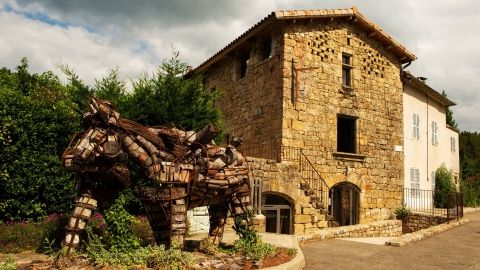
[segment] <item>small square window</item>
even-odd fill
[[[272,55],[272,39],[269,37],[265,38],[264,37],[262,44],[262,60],[265,60],[271,57]]]
[[[351,55],[346,54],[342,54],[342,82],[343,86],[351,87],[352,85],[352,75],[351,77],[352,70]]]
[[[339,115],[337,119],[337,151],[339,152],[352,153],[356,153],[356,118],[351,117],[347,116]]]
[[[250,52],[248,50],[247,52],[241,53],[238,60],[239,62],[239,77],[240,79],[245,77],[246,75],[248,65],[249,61]]]

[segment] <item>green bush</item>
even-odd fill
[[[480,206],[480,182],[478,181],[473,181],[463,180],[465,181],[461,181],[460,186],[461,192],[463,192],[464,204],[466,206],[472,207],[476,207]]]
[[[245,223],[246,220],[244,215],[237,215],[234,219],[234,229],[239,236],[239,239],[235,241],[233,245],[236,253],[245,255],[247,257],[257,261],[262,260],[266,257],[276,254],[276,249],[273,245],[263,242],[258,234],[252,227]],[[246,215],[247,216],[247,220],[251,220],[253,217],[253,211],[248,211]]]
[[[405,206],[401,206],[403,207],[396,208],[394,212],[397,218],[402,220],[408,218],[412,213],[412,211],[408,208]]]
[[[109,249],[115,252],[126,252],[130,251],[139,247],[140,245],[138,238],[133,234],[132,224],[134,219],[132,215],[125,210],[126,198],[123,192],[116,200],[112,206],[105,212],[105,221],[106,243]]]
[[[64,234],[64,228],[67,223],[67,217],[62,215],[61,216],[51,215],[40,222],[16,222],[0,223],[0,253],[15,253],[30,250],[42,251],[41,250],[47,238],[50,243],[53,242],[57,248],[62,241]]]
[[[17,269],[17,266],[13,258],[14,257],[9,256],[5,259],[7,260],[3,263],[0,263],[0,270],[13,270]]]
[[[448,193],[457,191],[453,182],[453,175],[452,171],[447,169],[444,164],[436,170],[435,179],[435,191],[434,193],[435,207],[440,208],[448,208]]]
[[[80,116],[73,108],[73,103],[69,100],[67,91],[56,76],[49,72],[38,74],[29,74],[27,62],[24,58],[16,73],[4,68],[0,70],[0,191],[0,221],[38,220],[49,214],[69,211],[73,205],[74,193],[71,175],[63,170],[59,158],[69,141],[71,133],[77,130]]]

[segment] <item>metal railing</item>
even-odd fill
[[[269,144],[247,144],[238,148],[245,156],[275,160],[276,162],[287,161],[298,163],[299,172],[302,178],[303,183],[303,187],[312,200],[319,208],[328,209],[328,202],[330,189],[320,174],[315,168],[309,159],[305,154],[303,149],[299,147],[282,146],[281,148],[276,148]],[[308,194],[310,190],[311,194]]]
[[[457,219],[463,217],[463,193],[459,192],[452,192],[447,194],[447,198],[446,202],[442,203],[435,201],[435,192],[432,190],[427,190],[404,188],[403,191],[403,205],[404,205],[414,211],[419,212],[442,215],[446,215],[448,220],[453,219]]]
[[[315,198],[317,198],[317,204],[320,204],[321,208],[328,209],[328,205],[329,195],[330,188],[329,187],[316,169],[308,158],[304,153],[302,149],[300,149],[299,154],[300,152],[299,169],[300,173],[303,179],[306,183],[314,192]]]
[[[249,157],[266,159],[273,160],[277,162],[281,162],[281,155],[282,155],[280,147],[265,143],[246,143],[238,147],[238,151],[239,149],[245,156]]]

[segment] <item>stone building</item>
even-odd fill
[[[217,104],[222,110],[226,127],[230,135],[243,137],[245,141],[242,149],[247,156],[253,174],[256,212],[266,215],[266,231],[282,233],[307,234],[324,227],[362,223],[391,218],[393,210],[402,204],[404,169],[403,85],[401,77],[403,66],[416,59],[414,55],[354,8],[346,9],[280,11],[273,12],[192,71],[203,74],[207,89],[218,88],[223,92]]]

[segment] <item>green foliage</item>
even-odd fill
[[[62,85],[57,77],[50,72],[39,74],[29,74],[27,59],[22,59],[21,65],[17,68],[17,72],[12,72],[4,68],[0,72],[0,191],[0,221],[38,219],[50,213],[63,212],[71,209],[73,197],[73,187],[70,174],[66,173],[60,166],[59,157],[69,141],[70,134],[78,128],[79,116],[72,108],[73,104],[68,98],[66,89]]]
[[[99,80],[95,80],[93,92],[95,96],[101,99],[109,100],[111,102],[116,105],[117,109],[122,113],[128,110],[128,104],[127,104],[129,96],[127,95],[125,82],[120,80],[118,77],[118,70],[114,69],[105,77]]]
[[[461,190],[464,194],[464,202],[465,206],[476,206],[480,205],[480,133],[476,132],[467,132],[465,131],[460,133],[459,141],[460,163],[462,180],[461,181]]]
[[[447,169],[444,164],[436,170],[435,179],[435,191],[434,193],[435,207],[440,208],[447,208],[448,204],[448,193],[457,191],[453,182],[453,175],[452,171]]]
[[[451,127],[458,128],[458,125],[456,121],[453,116],[453,111],[449,108],[447,108],[446,111],[446,124],[450,125]],[[442,95],[446,97],[447,97],[446,91],[442,90]]]
[[[189,268],[193,263],[193,258],[192,254],[181,250],[178,244],[173,243],[171,249],[166,249],[163,245],[155,247],[152,246],[140,247],[134,249],[121,251],[118,249],[108,249],[104,244],[101,237],[92,233],[91,229],[87,228],[87,230],[89,241],[87,247],[87,252],[89,256],[96,264],[103,265],[110,265],[128,269],[132,266],[147,266],[153,268],[157,267],[161,269],[168,269],[177,270]]]
[[[41,252],[46,251],[50,248],[58,248],[64,236],[64,228],[67,222],[67,216],[58,216],[52,215],[39,222],[12,222],[0,224],[0,253],[16,253],[28,250],[36,250]]]
[[[13,270],[17,269],[17,266],[12,256],[7,256],[6,261],[4,263],[0,263],[0,270]]]
[[[160,125],[164,125],[172,123],[178,127],[189,130],[197,130],[210,123],[214,124],[221,127],[220,111],[213,105],[219,93],[217,90],[207,91],[203,88],[202,80],[200,76],[189,78],[184,77],[188,70],[188,66],[180,60],[178,52],[174,52],[172,58],[164,62],[160,65],[156,74],[152,78],[145,75],[137,81],[133,83],[133,92],[128,101],[128,109],[125,115],[130,118],[143,124],[153,126]]]
[[[397,218],[402,220],[408,218],[412,213],[412,211],[408,208],[405,206],[401,206],[403,207],[396,208],[394,212]]]
[[[238,215],[234,217],[234,229],[239,236],[239,239],[235,241],[233,245],[236,253],[242,254],[254,260],[263,260],[265,257],[274,255],[276,252],[276,248],[272,244],[264,243],[258,234],[246,221],[252,219],[253,215],[253,211],[248,211],[246,215]]]
[[[107,237],[106,243],[111,252],[128,252],[139,247],[140,246],[138,238],[133,234],[132,226],[133,220],[133,216],[130,215],[125,208],[126,201],[126,197],[123,192],[117,199],[114,203],[105,213],[105,222],[106,224],[105,229]]]
[[[461,181],[460,185],[460,189],[463,193],[464,203],[465,206],[475,207],[479,207],[480,205],[480,183],[479,181],[473,182],[475,181]]]

